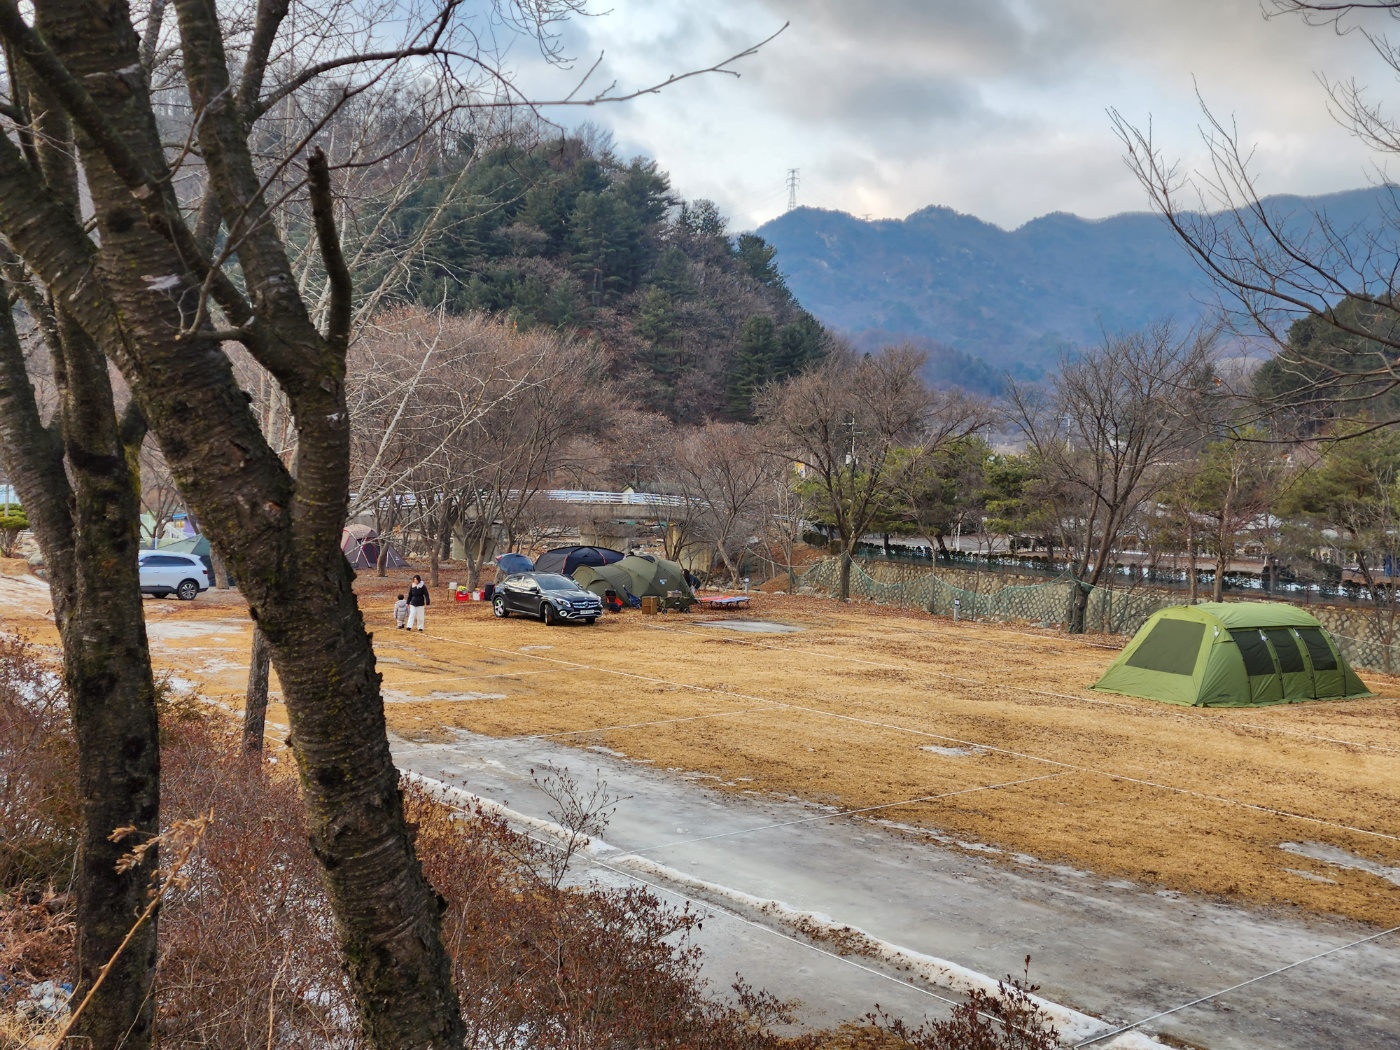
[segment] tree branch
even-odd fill
[[[353,305],[353,283],[343,253],[334,218],[334,202],[327,158],[321,148],[315,148],[308,159],[308,186],[319,248],[327,272],[330,289],[330,297],[325,338],[338,359],[343,361],[348,347]]]

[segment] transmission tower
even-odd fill
[[[799,175],[799,169],[795,168],[787,169],[787,175],[786,179],[788,191],[788,199],[787,210],[791,211],[797,207],[797,199],[796,192],[800,182]]]

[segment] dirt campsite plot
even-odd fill
[[[937,620],[917,614],[810,598],[763,595],[731,621],[772,621],[801,631],[756,634],[700,625],[711,616],[607,616],[596,625],[550,628],[530,619],[495,620],[483,604],[451,604],[439,590],[424,634],[394,630],[390,609],[407,576],[404,580],[363,578],[357,583],[378,654],[390,730],[412,739],[447,740],[461,730],[498,737],[544,735],[581,748],[600,748],[731,791],[794,797],[863,814],[907,835],[928,832],[966,849],[1025,855],[1118,879],[1266,905],[1291,905],[1387,926],[1400,925],[1400,681],[1363,673],[1377,698],[1242,710],[1185,709],[1087,690],[1114,656],[1111,647],[1049,633]],[[241,702],[250,626],[238,597],[209,591],[194,602],[146,601],[147,619],[158,662],[182,680],[235,707]],[[0,612],[7,623],[27,621],[44,641],[42,590],[14,580],[0,584]],[[285,724],[285,712],[274,702],[268,718]]]

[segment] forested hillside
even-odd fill
[[[993,375],[1039,376],[1053,369],[1064,348],[1095,343],[1104,331],[1132,330],[1169,317],[1186,324],[1196,320],[1215,298],[1211,286],[1165,224],[1153,214],[1126,214],[1094,221],[1056,212],[1009,231],[945,207],[928,207],[899,220],[864,221],[841,212],[799,208],[763,225],[757,232],[778,249],[781,266],[794,293],[823,323],[864,341],[881,342],[917,336],[942,345],[951,371],[961,353],[987,366]],[[1387,228],[1393,188],[1385,186],[1318,197],[1271,197],[1265,204],[1282,228],[1296,231],[1320,210],[1344,239]],[[973,368],[965,385],[986,389],[985,371]]]
[[[821,325],[796,302],[774,262],[774,250],[755,234],[729,235],[724,218],[709,201],[684,202],[672,195],[668,175],[648,160],[621,161],[607,145],[591,138],[569,137],[529,146],[509,145],[491,150],[464,169],[448,167],[425,181],[395,213],[399,239],[407,250],[427,224],[432,231],[410,285],[410,295],[423,305],[458,312],[485,310],[508,317],[515,325],[575,332],[598,339],[627,395],[641,406],[676,418],[748,417],[752,393],[766,381],[790,375],[821,355],[826,337]]]

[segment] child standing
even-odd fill
[[[399,593],[394,608],[394,617],[397,629],[404,629],[405,627],[409,612],[409,607],[404,595]]]

